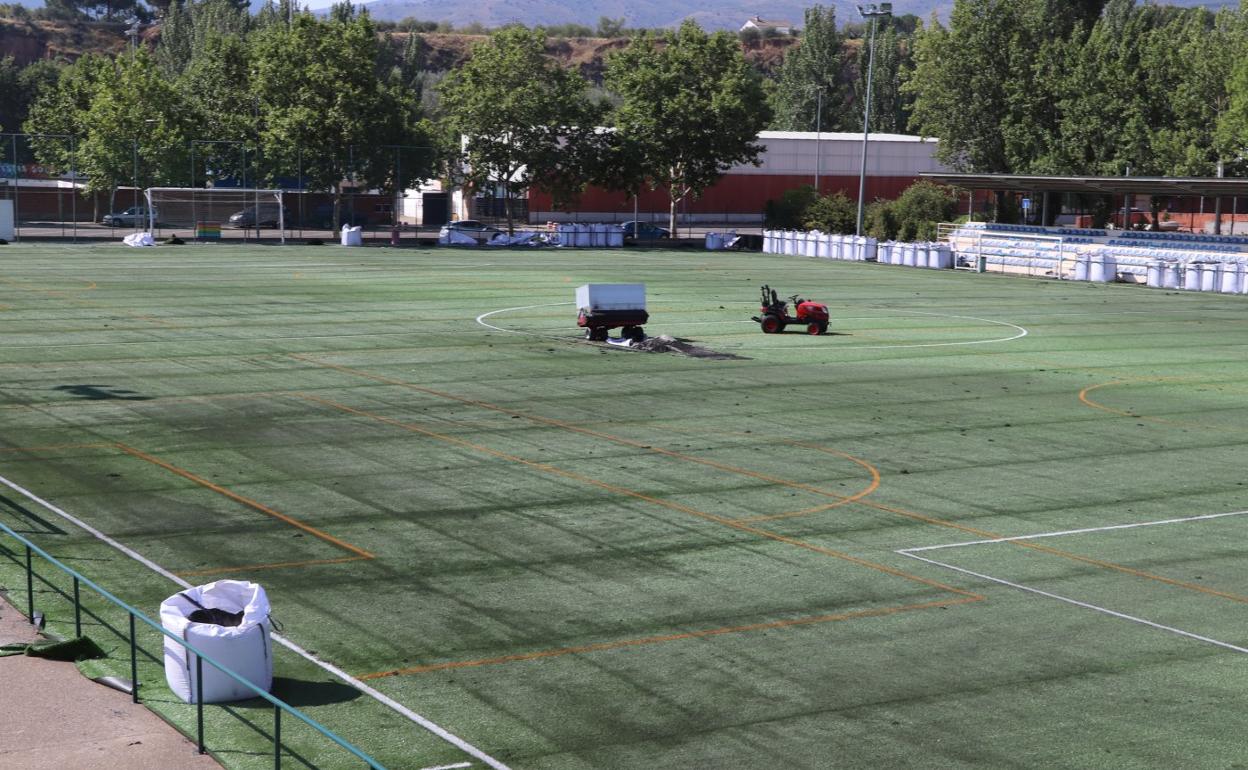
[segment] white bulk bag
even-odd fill
[[[128,235],[123,238],[123,242],[127,245],[133,247],[147,247],[154,246],[155,242],[151,234],[147,232],[136,232]]]
[[[221,580],[191,588],[169,597],[160,604],[161,623],[164,629],[188,642],[209,657],[266,692],[271,689],[273,668],[270,641],[270,606],[265,591],[260,585],[246,581]],[[196,655],[167,636],[164,642],[164,661],[167,682],[172,691],[188,704],[196,702]],[[229,702],[257,697],[255,692],[205,661],[202,665],[204,702]],[[233,614],[243,613],[238,626],[221,625],[211,622],[197,622],[204,612],[218,610]]]
[[[342,246],[362,246],[362,226],[353,226],[344,224],[341,231],[340,240]]]

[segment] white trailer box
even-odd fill
[[[587,284],[576,288],[576,305],[578,310],[591,314],[606,311],[637,310],[645,310],[645,284]]]
[[[640,342],[645,336],[642,326],[648,321],[648,314],[645,309],[645,284],[587,284],[576,288],[576,302],[578,314],[577,325],[586,329],[586,339],[598,342],[607,342],[609,329],[623,326],[622,337]]]

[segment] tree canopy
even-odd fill
[[[513,227],[512,195],[533,185],[553,193],[559,202],[575,195],[588,176],[601,110],[587,99],[587,82],[576,73],[566,70],[545,55],[545,32],[510,26],[475,46],[471,60],[446,78],[438,88],[448,128],[465,136],[464,161],[476,188],[496,185],[503,191],[509,232]]]
[[[678,204],[688,196],[696,196],[719,179],[734,164],[756,162],[762,148],[757,142],[758,132],[766,126],[770,118],[759,74],[747,65],[736,37],[724,32],[709,34],[688,20],[660,47],[653,36],[645,32],[633,39],[628,47],[609,57],[604,83],[621,99],[615,114],[615,127],[624,141],[636,149],[632,154],[642,175],[654,186],[667,190],[670,199],[669,224],[674,232]]]

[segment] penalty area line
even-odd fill
[[[298,645],[279,634],[271,633],[272,639],[303,658],[378,701],[392,710],[464,752],[480,760],[496,770],[511,770],[506,765],[433,722],[399,703],[335,666],[317,658]],[[190,589],[193,585],[123,544],[30,491],[0,475],[0,483],[38,505],[70,522],[99,540],[181,587]]]
[[[1051,599],[1173,634],[1240,653],[1248,654],[1248,648],[1243,647],[1156,622],[1036,588],[960,567],[922,556],[903,550],[897,550],[898,554],[936,566]]]

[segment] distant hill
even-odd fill
[[[451,4],[436,0],[376,0],[365,4],[373,18],[395,21],[408,17],[429,21],[445,21],[457,25],[478,22],[490,27],[518,21],[530,26],[576,23],[594,27],[601,17],[623,18],[627,27],[664,27],[677,25],[686,18],[692,18],[708,29],[739,29],[746,20],[755,15],[787,21],[800,26],[804,17],[804,10],[815,5],[814,0],[776,0],[763,4],[741,0],[563,0],[481,0],[468,4]],[[946,20],[953,6],[953,0],[893,0],[893,12],[898,15],[913,14],[926,20],[934,13]],[[850,0],[829,0],[820,4],[833,8],[840,23],[859,21],[857,3]],[[1204,6],[1216,8],[1237,3],[1212,0],[1172,0],[1156,3],[1185,7]]]

